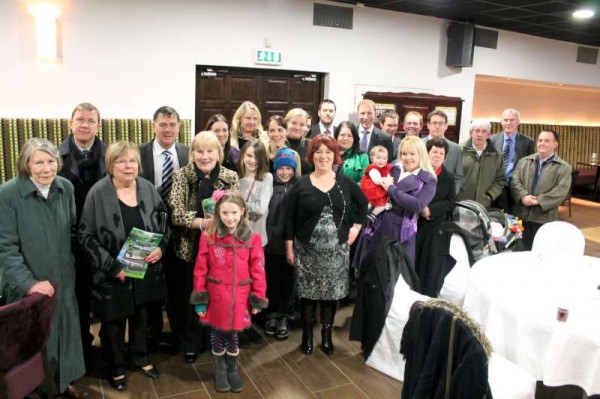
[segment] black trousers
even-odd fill
[[[505,186],[502,191],[499,197],[492,203],[492,207],[504,210],[507,213],[512,214],[513,209],[515,204],[514,200],[510,193],[510,186]]]
[[[265,313],[267,319],[284,316],[289,319],[293,319],[294,309],[294,268],[288,264],[285,255],[265,253],[266,263],[265,268],[267,283],[267,298],[269,298],[269,305]]]
[[[169,307],[171,308],[172,316],[181,323],[177,328],[180,341],[180,349],[185,352],[196,353],[202,352],[210,348],[210,328],[201,325],[194,305],[190,304],[190,298],[193,288],[193,277],[194,263],[185,261],[177,257],[172,264],[175,266],[172,275],[173,283],[176,288],[169,291]]]
[[[334,322],[334,319],[337,308],[337,300],[313,300],[305,298],[300,298],[301,311],[304,323],[305,324],[313,324],[315,319],[315,310],[318,303],[320,306],[320,319],[322,324],[328,323],[333,326]]]
[[[126,323],[129,323],[129,341],[128,350],[133,362],[136,367],[143,367],[149,365],[146,338],[147,316],[147,309],[146,305],[137,305],[133,315],[109,321],[102,321],[100,333],[103,353],[105,359],[111,371],[113,377],[125,374],[126,370],[125,341]]]
[[[533,242],[536,234],[543,224],[538,223],[534,222],[523,222],[524,230],[522,239],[523,249],[529,251],[532,249]]]

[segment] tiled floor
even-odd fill
[[[211,354],[202,353],[194,365],[185,364],[181,353],[171,354],[161,351],[151,354],[151,359],[162,373],[158,381],[151,381],[135,370],[128,373],[128,390],[122,393],[115,391],[105,379],[99,378],[103,372],[100,359],[94,364],[96,371],[77,382],[91,393],[91,398],[174,398],[182,399],[203,398],[316,398],[323,399],[368,398],[400,398],[402,384],[365,365],[361,353],[359,343],[348,341],[349,328],[352,305],[340,306],[336,319],[334,334],[335,353],[328,357],[318,349],[311,355],[305,355],[299,349],[301,330],[296,329],[285,342],[263,336],[263,340],[247,349],[242,349],[240,356],[241,372],[246,385],[242,393],[218,393],[214,386],[214,371]],[[315,326],[315,346],[320,343],[320,327]]]

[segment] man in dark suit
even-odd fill
[[[435,137],[444,139],[448,145],[449,149],[443,163],[446,168],[454,175],[456,194],[458,194],[462,186],[464,176],[461,150],[459,145],[445,138],[445,131],[447,130],[448,124],[447,116],[443,111],[435,110],[430,112],[427,118],[428,120],[428,124],[429,136],[423,138],[422,140],[426,143],[431,138]]]
[[[359,132],[359,146],[363,152],[368,153],[373,146],[380,145],[386,148],[388,152],[388,162],[393,161],[393,144],[390,137],[374,126],[375,110],[375,103],[371,100],[362,99],[359,103],[357,108],[359,121],[359,126],[356,127]]]
[[[139,146],[141,157],[142,172],[140,176],[152,182],[166,202],[169,194],[172,180],[172,174],[181,167],[187,165],[189,158],[189,150],[186,145],[176,142],[180,129],[180,117],[176,110],[167,106],[162,106],[154,113],[153,122],[154,139],[148,143],[144,143]],[[181,324],[180,311],[171,307],[168,303],[177,303],[168,299],[181,288],[176,285],[178,280],[171,267],[172,263],[172,252],[169,247],[163,257],[163,262],[167,284],[168,295],[167,300],[167,311],[172,331],[176,332]],[[162,301],[158,301],[148,305],[148,342],[149,348],[154,348],[158,345],[163,328],[162,307]]]
[[[535,147],[532,139],[518,132],[518,127],[520,120],[520,114],[518,110],[512,109],[507,109],[502,112],[501,121],[503,132],[497,133],[491,136],[490,139],[496,150],[503,154],[506,180],[505,186],[499,198],[494,202],[493,206],[502,209],[507,212],[512,213],[515,203],[510,192],[510,182],[515,167],[519,160],[535,152]]]
[[[78,226],[87,194],[93,185],[106,174],[105,161],[106,144],[97,136],[101,123],[99,111],[97,107],[90,103],[80,103],[73,109],[69,127],[72,133],[59,145],[59,153],[64,165],[57,174],[67,179],[73,184],[76,210],[77,224]],[[71,247],[76,266],[75,289],[80,315],[80,327],[85,359],[89,367],[92,358],[91,352],[94,336],[90,332],[90,295],[92,283],[92,273],[91,264],[81,248],[74,228]]]
[[[379,123],[383,132],[389,135],[392,140],[393,148],[393,159],[397,159],[397,150],[401,139],[398,134],[399,116],[395,111],[390,110],[386,110],[380,114]]]
[[[324,99],[319,105],[318,115],[319,119],[319,122],[312,125],[310,131],[310,139],[320,134],[326,134],[332,137],[334,136],[334,131],[336,127],[333,123],[336,115],[336,105],[332,100],[328,99]]]

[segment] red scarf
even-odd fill
[[[440,177],[439,176],[441,173],[443,166],[442,164],[435,172],[436,176]]]

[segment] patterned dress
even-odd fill
[[[296,258],[296,267],[295,267],[298,297],[314,300],[337,300],[346,297],[349,291],[349,284],[348,275],[350,250],[347,243],[339,244],[337,228],[335,224],[331,207],[327,204],[322,212],[308,244],[295,240]]]

